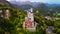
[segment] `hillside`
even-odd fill
[[[0,7],[3,6],[10,6],[9,2],[5,0],[0,0]]]

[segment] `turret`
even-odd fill
[[[33,9],[31,8],[27,14],[28,20],[32,22],[34,21],[33,14]]]

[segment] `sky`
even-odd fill
[[[9,1],[14,1],[21,2],[26,1],[37,2],[49,3],[52,4],[60,4],[60,0],[6,0]]]

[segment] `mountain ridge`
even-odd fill
[[[9,2],[13,5],[21,6],[27,4],[25,5],[30,5],[34,7],[36,7],[40,4],[42,3],[40,2],[29,2],[31,1],[23,2],[16,2],[12,1],[14,2]],[[54,4],[44,3],[45,5],[49,7],[60,6],[60,4]]]

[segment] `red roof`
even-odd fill
[[[32,26],[32,23],[30,21],[26,21],[25,24],[22,25],[26,26]]]

